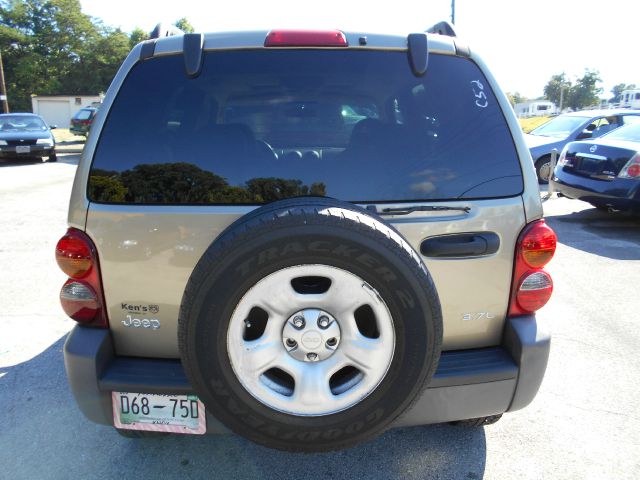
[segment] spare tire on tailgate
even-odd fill
[[[372,213],[351,204],[331,199],[305,197],[275,202],[255,210],[233,223],[206,251],[190,277],[182,301],[179,322],[179,341],[183,364],[190,381],[209,412],[238,434],[266,446],[295,451],[319,451],[346,447],[377,434],[408,409],[428,383],[438,363],[442,338],[441,310],[434,284],[420,257],[394,229]]]

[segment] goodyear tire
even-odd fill
[[[367,211],[348,203],[325,198],[300,198],[276,202],[255,210],[234,223],[209,247],[190,276],[182,301],[178,330],[182,362],[194,389],[209,411],[233,431],[264,446],[293,451],[321,451],[347,447],[380,433],[413,404],[432,376],[438,362],[442,337],[442,320],[438,297],[432,280],[420,257],[394,229]]]

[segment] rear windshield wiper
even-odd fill
[[[413,212],[420,211],[436,212],[437,211],[460,211],[466,213],[470,212],[470,207],[435,206],[417,206],[393,208],[385,208],[380,211],[378,211],[375,205],[369,205],[365,208],[380,215],[406,215]]]

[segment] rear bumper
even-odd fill
[[[88,133],[89,127],[85,126],[81,126],[71,125],[69,129],[70,132],[75,134],[78,135],[85,135]]]
[[[16,146],[0,146],[0,158],[8,158],[12,159],[49,156],[53,154],[55,150],[55,146],[33,145],[29,145],[30,149],[29,153],[16,153]]]
[[[610,181],[604,181],[576,175],[565,172],[560,168],[557,168],[551,180],[554,189],[566,197],[585,201],[598,206],[609,207],[620,210],[640,210],[640,181],[631,179],[622,179],[618,178]]]
[[[420,425],[487,416],[523,408],[533,400],[542,381],[549,356],[550,336],[541,328],[533,315],[507,320],[502,346],[487,348],[447,352],[443,352],[438,368],[430,384],[410,410],[395,422],[394,426]],[[179,360],[147,359],[115,356],[110,331],[76,326],[68,336],[64,349],[65,366],[71,389],[80,409],[88,419],[100,424],[113,425],[111,391],[176,394],[192,393],[191,386],[185,375]],[[207,415],[207,433],[219,433],[227,431],[213,416]]]

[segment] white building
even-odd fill
[[[519,117],[546,116],[558,113],[558,110],[556,106],[553,102],[541,100],[530,101],[516,104],[514,108],[515,113]]]
[[[623,91],[621,95],[620,100],[619,107],[624,108],[633,108],[635,109],[640,108],[640,89],[629,89]]]
[[[103,97],[99,95],[79,95],[75,96],[61,95],[46,96],[32,95],[32,107],[33,113],[42,116],[48,125],[55,125],[60,128],[69,128],[71,119],[78,110],[96,103],[101,103]]]

